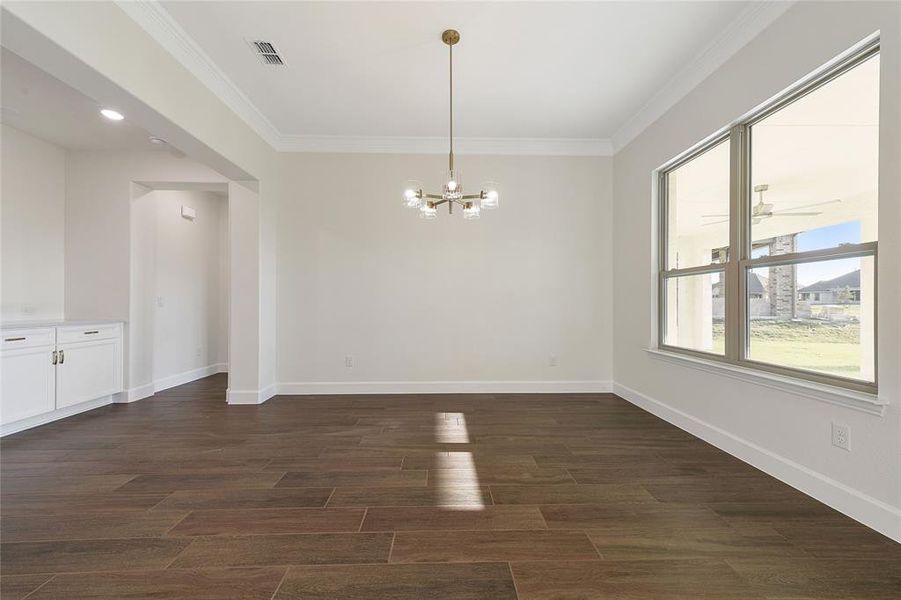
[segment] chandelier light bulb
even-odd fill
[[[403,206],[410,208],[419,208],[422,202],[421,185],[418,181],[411,180],[406,182],[403,187]]]
[[[468,220],[472,219],[476,219],[480,218],[480,209],[478,205],[472,202],[469,206],[464,207],[463,212],[463,218]]]
[[[426,220],[432,220],[437,219],[438,212],[436,207],[423,204],[420,208],[420,218]]]
[[[450,180],[447,184],[447,187],[449,191],[455,191],[457,186],[457,184],[454,180]]]
[[[495,182],[485,182],[482,186],[483,193],[480,204],[482,209],[491,210],[498,208],[499,195]]]

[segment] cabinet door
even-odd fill
[[[34,347],[4,349],[0,355],[0,423],[6,424],[49,412],[54,410],[55,380],[55,368],[52,364],[53,346],[36,346]]]
[[[56,408],[58,409],[103,397],[122,391],[122,370],[121,339],[108,339],[87,342],[59,344],[60,357],[56,375]]]

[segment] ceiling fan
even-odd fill
[[[841,200],[837,199],[816,203],[793,207],[782,211],[773,211],[773,204],[763,202],[763,195],[769,188],[768,184],[760,184],[753,187],[753,191],[759,194],[757,203],[752,206],[751,216],[752,224],[759,224],[762,220],[774,217],[792,217],[815,216],[822,214],[822,211],[816,212],[786,212],[789,211],[797,211],[801,209],[816,207],[841,202]],[[720,218],[720,220],[705,223],[702,225],[711,225],[729,221],[728,214],[706,214],[700,216],[703,218]]]

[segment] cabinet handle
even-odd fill
[[[64,350],[59,350],[59,364],[63,364],[65,359],[65,355]]]
[[[84,335],[88,335],[97,334],[100,332],[98,330],[95,330],[91,331],[86,331],[85,330]]]
[[[17,341],[21,341],[26,340],[26,337],[13,337],[9,338],[5,338],[5,341],[10,342]]]
[[[52,365],[57,365],[58,363],[58,353],[55,349],[52,353]]]

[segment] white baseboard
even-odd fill
[[[229,388],[226,392],[226,399],[228,404],[233,405],[256,405],[261,404],[266,401],[261,399],[262,395],[260,390],[233,390]]]
[[[154,381],[154,391],[157,392],[188,383],[218,373],[227,372],[227,365],[224,363],[216,363],[207,366],[170,376]]]
[[[123,393],[119,395],[115,402],[118,403],[129,403],[141,400],[151,396],[154,394],[154,383],[144,385],[130,388]]]
[[[259,394],[260,403],[262,403],[277,395],[278,391],[278,383],[274,383],[262,389]]]
[[[613,391],[624,399],[761,470],[842,513],[901,543],[901,510],[847,486],[826,476],[684,412],[623,385],[614,383]]]
[[[91,410],[104,406],[109,405],[113,403],[113,396],[104,396],[104,397],[53,411],[4,425],[0,429],[0,437],[16,433]]]
[[[210,365],[163,378],[148,384],[128,389],[125,393],[120,395],[115,401],[118,403],[128,403],[137,401],[152,396],[154,393],[191,382],[218,373],[227,372],[228,367],[227,363],[215,363]]]
[[[278,394],[287,395],[391,394],[418,394],[473,393],[495,394],[510,393],[609,393],[613,390],[612,382],[607,380],[594,380],[590,381],[398,381],[350,382],[283,382],[278,385]]]

